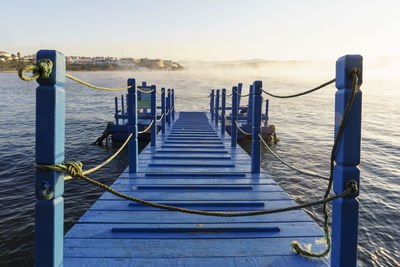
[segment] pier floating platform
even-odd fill
[[[188,214],[155,209],[118,198],[106,191],[64,237],[64,266],[245,266],[329,266],[330,259],[306,259],[294,253],[289,245],[295,239],[301,244],[312,244],[313,251],[322,251],[326,247],[315,243],[325,235],[321,228],[302,210],[248,217],[216,217]],[[251,173],[250,156],[239,146],[231,147],[231,140],[229,135],[221,133],[220,127],[213,124],[209,113],[199,112],[179,112],[164,134],[160,131],[157,135],[156,146],[147,146],[139,155],[139,171],[131,174],[126,169],[113,184],[112,188],[129,195],[155,202],[192,209],[220,211],[245,211],[280,208],[297,205],[262,169],[260,173]]]

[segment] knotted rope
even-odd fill
[[[45,79],[49,78],[52,71],[53,66],[53,62],[49,59],[41,59],[34,65],[31,64],[21,68],[18,72],[19,77],[23,80],[26,81],[31,81],[39,79]],[[33,75],[29,77],[24,75],[26,71],[32,71]]]
[[[51,165],[35,165],[36,168],[43,171],[50,171],[65,172],[77,179],[81,179],[102,189],[118,197],[144,205],[150,207],[172,211],[176,211],[184,213],[195,214],[207,216],[230,217],[235,217],[252,216],[269,214],[290,211],[317,205],[323,204],[359,191],[354,181],[349,183],[343,192],[332,197],[317,201],[295,206],[270,210],[260,210],[245,212],[221,212],[198,210],[189,209],[162,204],[154,202],[148,201],[124,194],[108,186],[90,178],[85,175],[82,170],[82,162],[64,162],[66,163]]]

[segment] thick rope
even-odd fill
[[[145,133],[150,129],[154,122],[154,120],[152,120],[148,127],[144,130],[142,131],[138,131],[138,134],[142,134]]]
[[[166,113],[167,116],[170,112],[171,108],[169,109],[168,110]]]
[[[132,85],[121,88],[115,88],[117,89],[103,87],[97,86],[91,84],[81,80],[71,75],[67,74],[65,74],[65,77],[70,79],[74,81],[89,87],[92,88],[100,90],[113,91],[120,91],[128,89],[132,87]]]
[[[316,177],[321,178],[325,180],[329,180],[329,178],[316,173],[305,170],[300,169],[291,165],[282,159],[274,152],[272,150],[265,141],[259,133],[258,135],[259,137],[266,148],[270,151],[272,155],[282,163],[288,167],[296,171],[307,175]]]
[[[352,106],[357,88],[358,78],[358,69],[354,68],[350,74],[352,75],[353,81],[352,91],[343,115],[340,125],[339,129],[335,138],[331,153],[330,164],[330,171],[329,182],[327,188],[325,192],[324,199],[328,199],[333,183],[333,171],[336,154],[336,149],[338,145],[345,126],[346,122],[351,106]],[[324,224],[324,231],[325,235],[324,237],[326,244],[327,248],[323,252],[319,253],[312,253],[309,249],[305,249],[296,241],[292,242],[291,246],[293,250],[301,256],[313,258],[324,257],[328,255],[331,249],[331,242],[329,229],[328,220],[329,215],[326,203],[323,204]]]
[[[118,197],[150,207],[172,211],[176,211],[185,213],[202,215],[206,216],[229,217],[235,217],[252,216],[269,214],[290,211],[313,206],[323,204],[354,193],[358,190],[355,182],[353,183],[349,183],[343,192],[332,197],[321,200],[300,205],[270,210],[261,210],[245,212],[219,212],[199,210],[195,210],[172,206],[148,201],[124,194],[108,186],[90,178],[83,174],[82,169],[82,162],[66,162],[62,164],[50,165],[36,165],[35,167],[40,170],[47,171],[51,171],[66,172],[74,178],[81,179],[102,189]]]
[[[239,94],[238,91],[235,90],[234,93],[239,96],[243,97],[247,97],[251,94],[250,93],[245,95]]]
[[[238,123],[236,119],[235,121],[234,121],[238,129],[244,134],[249,136],[253,134],[252,133],[248,133],[243,130]]]
[[[52,71],[53,66],[53,62],[49,59],[42,59],[38,61],[36,65],[28,65],[24,67],[23,67],[19,70],[18,74],[21,79],[25,81],[31,81],[39,79],[45,79],[49,78]],[[26,71],[32,71],[33,75],[29,77],[24,75]]]
[[[279,98],[291,98],[300,96],[308,94],[320,89],[321,89],[336,81],[336,79],[333,79],[329,81],[312,89],[299,93],[296,94],[283,96],[277,95],[272,94],[264,90],[261,91],[268,95],[272,97]]]
[[[157,120],[157,122],[159,122],[163,119],[164,115],[164,113],[163,113],[160,118],[160,119]]]
[[[138,88],[137,87],[137,91],[142,92],[140,93],[145,93],[145,94],[153,92],[155,89],[150,90],[148,91],[142,90]]]
[[[110,157],[105,161],[99,165],[95,167],[88,170],[82,172],[84,176],[85,175],[89,174],[101,168],[113,160],[123,149],[128,143],[131,138],[133,134],[134,133],[131,133],[120,148]],[[64,177],[64,181],[72,179],[74,177],[69,176],[65,176],[67,177]]]

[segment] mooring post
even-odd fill
[[[254,90],[254,86],[252,85],[250,85],[249,90],[248,108],[247,111],[247,125],[252,125],[252,119],[253,109],[253,105],[254,101],[253,100]]]
[[[214,100],[215,90],[213,89],[211,90],[210,99],[210,107],[211,119],[213,122],[214,118]]]
[[[259,138],[260,131],[262,112],[262,95],[261,97],[262,89],[262,81],[255,81],[253,84],[253,98],[252,121],[252,140],[251,163],[251,173],[260,173],[260,136]]]
[[[118,109],[118,97],[115,97],[115,113],[114,117],[115,117],[116,124],[118,127],[119,123],[118,114],[119,114]]]
[[[172,121],[176,120],[175,119],[175,106],[174,102],[175,104],[174,97],[174,89],[171,89],[171,110],[172,108],[171,113]]]
[[[269,99],[266,99],[266,110],[265,111],[266,121],[268,125],[268,118],[269,120],[268,114],[269,116],[268,112],[269,114]]]
[[[138,153],[137,130],[137,93],[136,82],[133,78],[128,80],[128,86],[132,86],[128,90],[128,99],[127,97],[128,105],[128,134],[132,133],[133,135],[129,141],[128,145],[129,165],[129,173],[133,173],[137,172],[138,168]]]
[[[334,192],[338,194],[344,191],[349,181],[354,180],[359,188],[360,176],[360,171],[357,166],[360,162],[361,128],[362,92],[357,89],[352,106],[349,112],[336,152],[334,172]],[[356,193],[333,201],[332,208],[332,243],[331,266],[356,266],[357,256],[358,220],[358,214],[359,204],[356,198],[360,193]],[[355,68],[358,70],[358,86],[362,85],[362,57],[359,55],[348,55],[338,59],[336,63],[336,87],[338,90],[335,97],[335,139],[347,104],[351,94],[353,81],[352,72]]]
[[[237,111],[238,107],[237,102],[238,101],[237,88],[238,87],[234,86],[232,88],[232,99],[231,126],[231,147],[236,147],[237,137],[237,127],[235,122],[237,119]]]
[[[238,83],[237,91],[238,93],[238,97],[237,104],[238,102],[238,107],[240,107],[240,103],[241,99],[242,88],[243,84],[242,83]]]
[[[171,123],[171,90],[169,89],[168,88],[166,108],[167,110],[167,120],[169,126]]]
[[[151,88],[152,92],[151,93],[151,117],[150,122],[153,121],[154,121],[152,125],[150,130],[151,140],[151,146],[156,146],[157,125],[157,111],[156,92],[156,85],[152,85]]]
[[[226,101],[226,90],[224,87],[222,90],[222,94],[221,99],[222,101],[221,106],[222,104],[221,111],[221,134],[224,135],[225,133],[225,117]]]
[[[124,120],[125,113],[124,98],[123,94],[122,96],[121,94],[121,103],[122,109],[121,107],[122,120],[122,124],[124,124],[125,118]]]
[[[218,127],[219,115],[219,102],[220,90],[218,90],[220,89],[216,90],[215,108],[215,126]]]
[[[53,50],[41,50],[36,54],[37,61],[44,59],[50,59],[53,63],[53,68],[49,78],[36,80],[39,84],[36,91],[36,165],[47,165],[60,164],[64,162],[65,130],[65,92],[63,87],[65,82],[65,56],[60,52]],[[44,171],[36,170],[36,195],[37,201],[35,207],[35,266],[61,266],[63,262],[64,209],[64,201],[62,196],[64,192],[64,172]]]
[[[161,129],[163,134],[165,134],[166,118],[166,105],[165,92],[165,88],[161,88],[161,112],[162,120],[161,118],[162,125],[162,129]]]

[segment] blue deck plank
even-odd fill
[[[231,266],[329,266],[327,259],[313,260],[305,259],[293,253],[290,247],[291,241],[295,239],[302,244],[312,243],[315,250],[323,250],[323,246],[314,242],[323,237],[323,231],[302,209],[283,213],[246,217],[213,217],[159,210],[121,199],[106,192],[99,199],[80,219],[76,225],[66,234],[64,245],[64,266],[127,266],[132,265],[171,266],[212,266],[216,265]],[[226,211],[248,211],[262,209],[273,209],[297,205],[263,170],[260,174],[250,173],[250,156],[239,146],[231,148],[229,135],[220,135],[220,129],[211,123],[209,114],[197,112],[176,113],[177,121],[167,129],[165,135],[158,134],[156,147],[147,146],[139,156],[139,172],[130,174],[126,169],[113,184],[113,188],[126,194],[152,201],[194,209]]]

